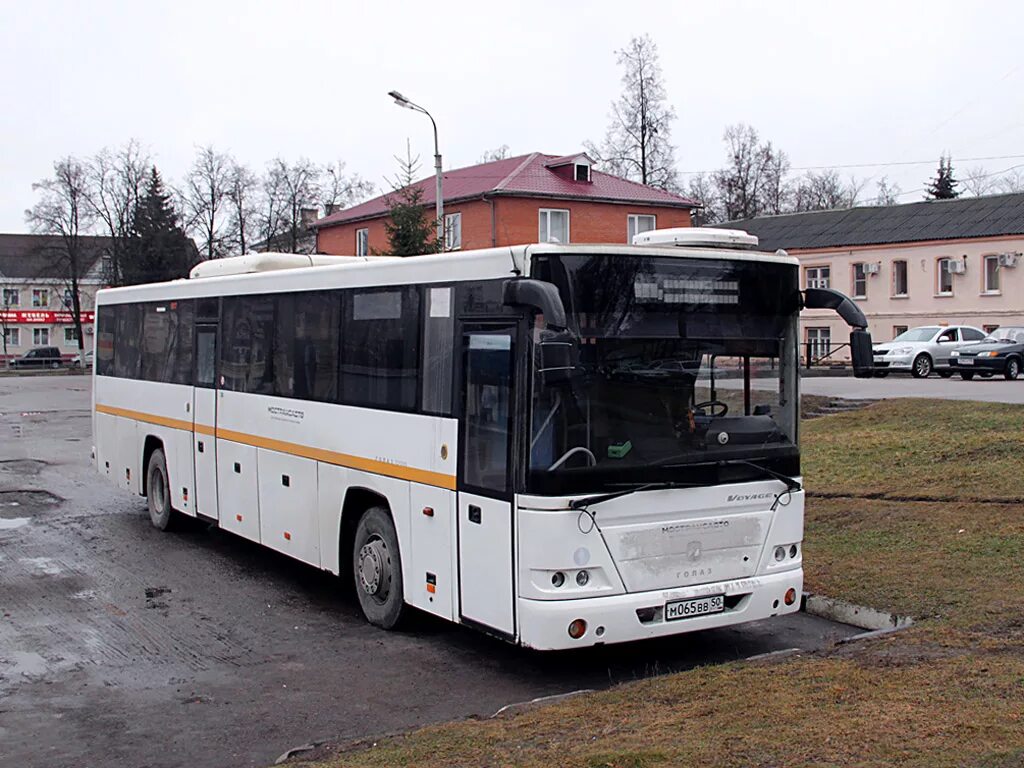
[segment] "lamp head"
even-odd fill
[[[393,98],[396,104],[403,107],[410,108],[410,104],[409,100],[396,90],[391,90],[393,91],[388,92],[388,95]]]

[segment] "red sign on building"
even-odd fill
[[[43,324],[73,324],[73,313],[64,311],[34,310],[0,310],[0,320],[6,323]],[[94,311],[82,311],[81,320],[83,324],[93,324],[95,316]]]

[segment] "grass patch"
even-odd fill
[[[804,555],[807,586],[813,591],[918,617],[918,626],[888,637],[783,660],[724,664],[649,679],[502,718],[431,726],[371,745],[351,746],[318,766],[437,766],[500,765],[632,768],[667,765],[764,766],[887,766],[1020,768],[1024,763],[1024,505],[980,501],[1024,498],[1024,407],[906,400],[880,403],[862,411],[819,419],[804,425],[805,477],[809,490],[827,491],[843,498],[809,497]],[[875,496],[922,497],[933,501],[901,502]]]

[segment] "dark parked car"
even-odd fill
[[[37,347],[30,350],[24,355],[11,361],[11,367],[16,368],[60,368],[64,363],[59,349],[55,347]]]
[[[1024,327],[1002,327],[990,333],[983,341],[974,344],[964,345],[953,351],[950,358],[951,366],[966,380],[973,379],[975,375],[987,377],[1000,373],[1008,380],[1013,380],[1019,376],[1024,358]]]

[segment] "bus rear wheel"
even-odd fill
[[[384,507],[372,507],[363,514],[357,526],[352,555],[353,570],[356,591],[361,609],[368,622],[384,629],[395,629],[401,624],[407,612],[404,600],[404,587],[397,535],[390,515]]]
[[[176,519],[176,514],[171,504],[170,489],[165,456],[162,448],[156,448],[151,454],[148,461],[146,474],[147,484],[147,503],[150,519],[153,526],[162,531],[167,531],[173,529]]]

